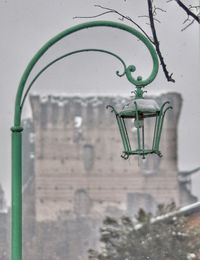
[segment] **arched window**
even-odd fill
[[[91,207],[91,202],[90,198],[88,194],[84,189],[79,189],[81,190],[77,190],[75,194],[74,203],[74,210],[77,215],[82,216],[88,215]]]
[[[86,144],[85,146],[84,144],[83,151],[83,159],[86,172],[87,171],[91,170],[93,166],[95,157],[94,154],[94,147],[92,145]]]

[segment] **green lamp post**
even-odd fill
[[[60,33],[48,41],[33,57],[25,69],[18,87],[15,103],[14,120],[14,125],[11,129],[12,133],[12,214],[11,218],[12,220],[11,235],[12,239],[11,244],[11,260],[22,260],[22,179],[22,133],[23,129],[21,125],[21,116],[24,103],[29,92],[35,81],[51,66],[63,59],[72,55],[90,51],[95,52],[99,52],[110,55],[120,61],[124,69],[123,73],[116,72],[119,77],[126,76],[129,82],[136,86],[136,95],[129,105],[120,112],[118,112],[113,108],[116,116],[124,147],[123,157],[126,158],[130,155],[135,154],[145,156],[146,154],[153,153],[160,155],[159,148],[159,144],[165,110],[163,105],[160,109],[154,104],[153,108],[149,109],[145,106],[145,110],[143,107],[142,102],[147,102],[143,98],[143,88],[154,80],[158,71],[158,60],[156,52],[153,45],[150,42],[143,34],[133,28],[123,24],[109,21],[94,21],[77,25],[66,30]],[[141,76],[134,78],[132,75],[136,68],[132,65],[127,66],[123,60],[116,54],[106,50],[96,49],[86,49],[78,50],[62,55],[49,63],[40,71],[36,75],[29,85],[26,84],[30,74],[37,63],[40,59],[51,47],[64,38],[83,29],[93,28],[95,27],[109,27],[121,30],[129,33],[140,40],[145,45],[149,51],[153,62],[153,67],[148,79],[143,80]],[[157,122],[155,128],[155,132],[152,149],[150,150],[145,149],[143,141],[143,137],[144,133],[143,128],[143,120],[148,117],[157,117]],[[135,125],[137,129],[138,143],[138,147],[135,151],[131,148],[124,122],[124,119],[135,119]]]

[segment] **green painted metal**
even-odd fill
[[[75,54],[79,54],[85,52],[96,52],[105,53],[110,55],[114,57],[120,61],[123,66],[124,71],[121,73],[118,71],[116,71],[116,75],[120,77],[124,76],[126,72],[127,67],[125,63],[122,58],[117,55],[114,53],[106,50],[100,49],[82,49],[76,51],[70,52],[55,59],[49,63],[43,68],[39,71],[28,86],[26,91],[23,97],[21,104],[21,109],[22,109],[25,102],[27,96],[31,88],[37,79],[50,67],[59,61],[70,56]]]
[[[155,124],[154,130],[153,141],[152,146],[152,150],[154,150],[155,149],[156,141],[157,134],[158,128],[159,123],[158,122],[159,114],[161,113],[157,113]]]
[[[141,150],[141,146],[140,135],[139,123],[137,125],[136,123],[137,132],[137,136],[138,146],[138,150]],[[135,118],[136,122],[139,122],[139,116],[137,105],[136,101],[135,103],[134,101],[136,112],[136,117]]]
[[[125,137],[127,141],[128,151],[130,152],[131,151],[131,147],[128,134],[126,127],[125,121],[124,118],[122,119],[124,132],[125,133]]]
[[[14,260],[21,260],[22,258],[22,130],[24,130],[20,127],[13,127],[11,128],[12,134],[12,211],[11,215],[12,237],[11,244],[12,242],[11,259]]]
[[[121,61],[124,66],[125,70],[125,74],[118,74],[118,76],[126,75],[127,79],[133,84],[137,87],[138,93],[145,86],[152,82],[155,78],[157,74],[159,65],[157,55],[155,50],[153,46],[147,38],[143,34],[131,27],[126,25],[114,22],[108,21],[94,21],[80,24],[72,27],[60,33],[48,41],[34,56],[27,66],[21,78],[18,88],[15,101],[14,126],[11,130],[12,130],[12,245],[11,249],[12,253],[12,260],[22,260],[22,155],[22,140],[21,115],[24,102],[31,87],[37,78],[50,66],[57,61],[63,57],[61,57],[52,62],[45,67],[44,67],[42,71],[37,74],[35,78],[29,86],[25,93],[25,87],[30,74],[37,63],[44,54],[55,44],[64,38],[74,33],[88,28],[103,27],[109,27],[118,29],[129,33],[136,37],[143,42],[149,51],[153,62],[152,70],[148,78],[143,80],[141,76],[135,78],[131,75],[136,71],[136,67],[133,65],[128,66],[124,65],[122,60]],[[131,153],[129,145],[126,139],[126,133],[123,138],[124,138],[124,144],[129,153]],[[123,124],[121,130],[123,133]],[[119,61],[122,58],[118,57]],[[125,157],[129,156],[126,153]],[[68,57],[70,54],[67,54]]]
[[[166,113],[169,109],[173,109],[172,106],[167,107],[164,111],[164,113],[162,110],[161,115],[161,117],[159,121],[158,132],[157,136],[156,141],[155,149],[158,150],[159,150],[159,147],[161,136],[163,126],[164,118]]]
[[[122,141],[124,148],[125,152],[126,151],[128,150],[127,139],[125,136],[124,131],[124,127],[123,127],[121,118],[117,115],[116,118],[118,123],[119,129],[121,135]]]
[[[148,49],[150,53],[153,63],[153,67],[151,72],[148,78],[144,80],[139,76],[135,79],[131,74],[136,71],[136,67],[134,65],[130,65],[126,68],[125,73],[128,80],[134,85],[142,88],[152,82],[155,78],[157,74],[159,65],[157,55],[153,45],[151,43],[144,35],[135,29],[129,26],[123,24],[110,21],[95,21],[93,22],[89,22],[80,24],[72,27],[60,33],[48,41],[34,56],[26,68],[24,72],[20,81],[16,97],[15,106],[15,112],[14,123],[19,126],[21,121],[21,102],[25,86],[28,78],[33,68],[41,57],[46,53],[49,48],[62,39],[74,33],[84,29],[96,27],[109,27],[118,29],[129,33],[136,37],[143,42]]]

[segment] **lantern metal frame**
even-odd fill
[[[148,154],[155,154],[162,158],[162,154],[160,150],[160,142],[163,125],[164,119],[167,111],[173,107],[168,105],[171,103],[168,101],[164,102],[160,108],[152,109],[145,108],[141,109],[138,106],[138,102],[136,101],[144,100],[143,93],[147,91],[143,91],[141,86],[138,86],[134,92],[136,96],[131,100],[133,105],[131,109],[123,109],[122,111],[118,112],[112,105],[108,105],[107,108],[111,108],[111,112],[114,112],[118,126],[124,149],[121,156],[122,158],[127,160],[130,155],[135,155],[142,156],[143,160]],[[141,125],[141,121],[143,121],[147,118],[151,118],[155,116],[155,124],[153,134],[153,139],[151,149],[146,149],[145,145],[144,121]],[[136,133],[137,141],[137,148],[133,149],[129,138],[128,131],[126,126],[125,119],[135,120]],[[144,99],[147,100],[149,99]]]

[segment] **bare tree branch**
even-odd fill
[[[118,11],[114,9],[109,8],[99,5],[94,5],[94,6],[104,10],[106,10],[106,11],[97,15],[91,16],[78,16],[74,17],[74,19],[81,18],[95,18],[108,14],[112,14],[110,13],[116,14],[120,16],[121,20],[125,20],[129,21],[135,25],[136,27],[140,29],[151,42],[151,43],[155,44],[154,43],[147,33],[146,33],[142,27],[131,18],[128,16],[124,15]]]
[[[97,15],[89,16],[78,16],[74,17],[74,19],[81,18],[96,18],[107,14],[111,14],[111,13],[119,15],[121,20],[126,20],[132,23],[143,32],[145,36],[149,39],[151,43],[155,45],[156,50],[159,57],[162,68],[164,73],[167,80],[171,82],[175,82],[175,81],[172,77],[173,73],[169,74],[168,70],[167,70],[165,62],[160,49],[160,44],[158,40],[154,23],[154,14],[155,6],[153,10],[152,4],[152,0],[148,0],[149,17],[151,30],[152,30],[153,40],[150,37],[138,23],[136,23],[133,19],[128,16],[124,15],[118,11],[114,9],[105,7],[100,5],[96,5],[94,6],[104,10],[105,11]],[[161,11],[160,8],[156,8],[156,9]]]
[[[167,0],[167,3],[174,1],[176,1],[182,9],[186,12],[187,16],[188,17],[184,20],[183,24],[189,23],[185,26],[185,27],[180,30],[183,31],[187,29],[189,27],[196,21],[200,23],[200,5],[189,5],[189,7],[188,7],[181,2],[182,1],[172,0]],[[194,14],[194,12],[190,10],[195,9],[197,14]],[[191,22],[190,17],[193,17],[193,20]],[[194,19],[195,16],[196,19]]]
[[[193,17],[193,19],[197,21],[199,24],[200,22],[200,17],[199,17],[196,15],[190,10],[192,6],[191,5],[189,9],[185,4],[181,3],[183,2],[179,0],[175,0],[180,7],[185,11],[187,15]]]
[[[150,19],[150,23],[145,23],[151,27],[151,29],[153,37],[154,44],[156,48],[157,52],[158,55],[160,60],[163,71],[168,81],[175,82],[175,81],[172,77],[173,74],[170,74],[170,76],[168,71],[167,71],[165,62],[160,49],[160,44],[158,40],[154,23],[155,21],[160,23],[160,21],[156,18],[154,17],[157,15],[157,11],[165,12],[167,11],[163,9],[154,5],[153,7],[153,0],[152,0],[150,8],[148,3],[148,9],[151,14],[147,15],[139,16],[140,17],[144,17],[148,18],[149,21]],[[151,16],[151,20],[150,18]]]
[[[160,49],[160,43],[159,43],[155,27],[153,13],[153,9],[152,2],[151,0],[147,0],[148,5],[149,17],[151,29],[152,31],[153,39],[156,49],[158,55],[160,60],[163,71],[167,80],[171,82],[175,82],[175,81],[172,77],[173,73],[169,74],[168,70],[167,70],[165,62]]]

